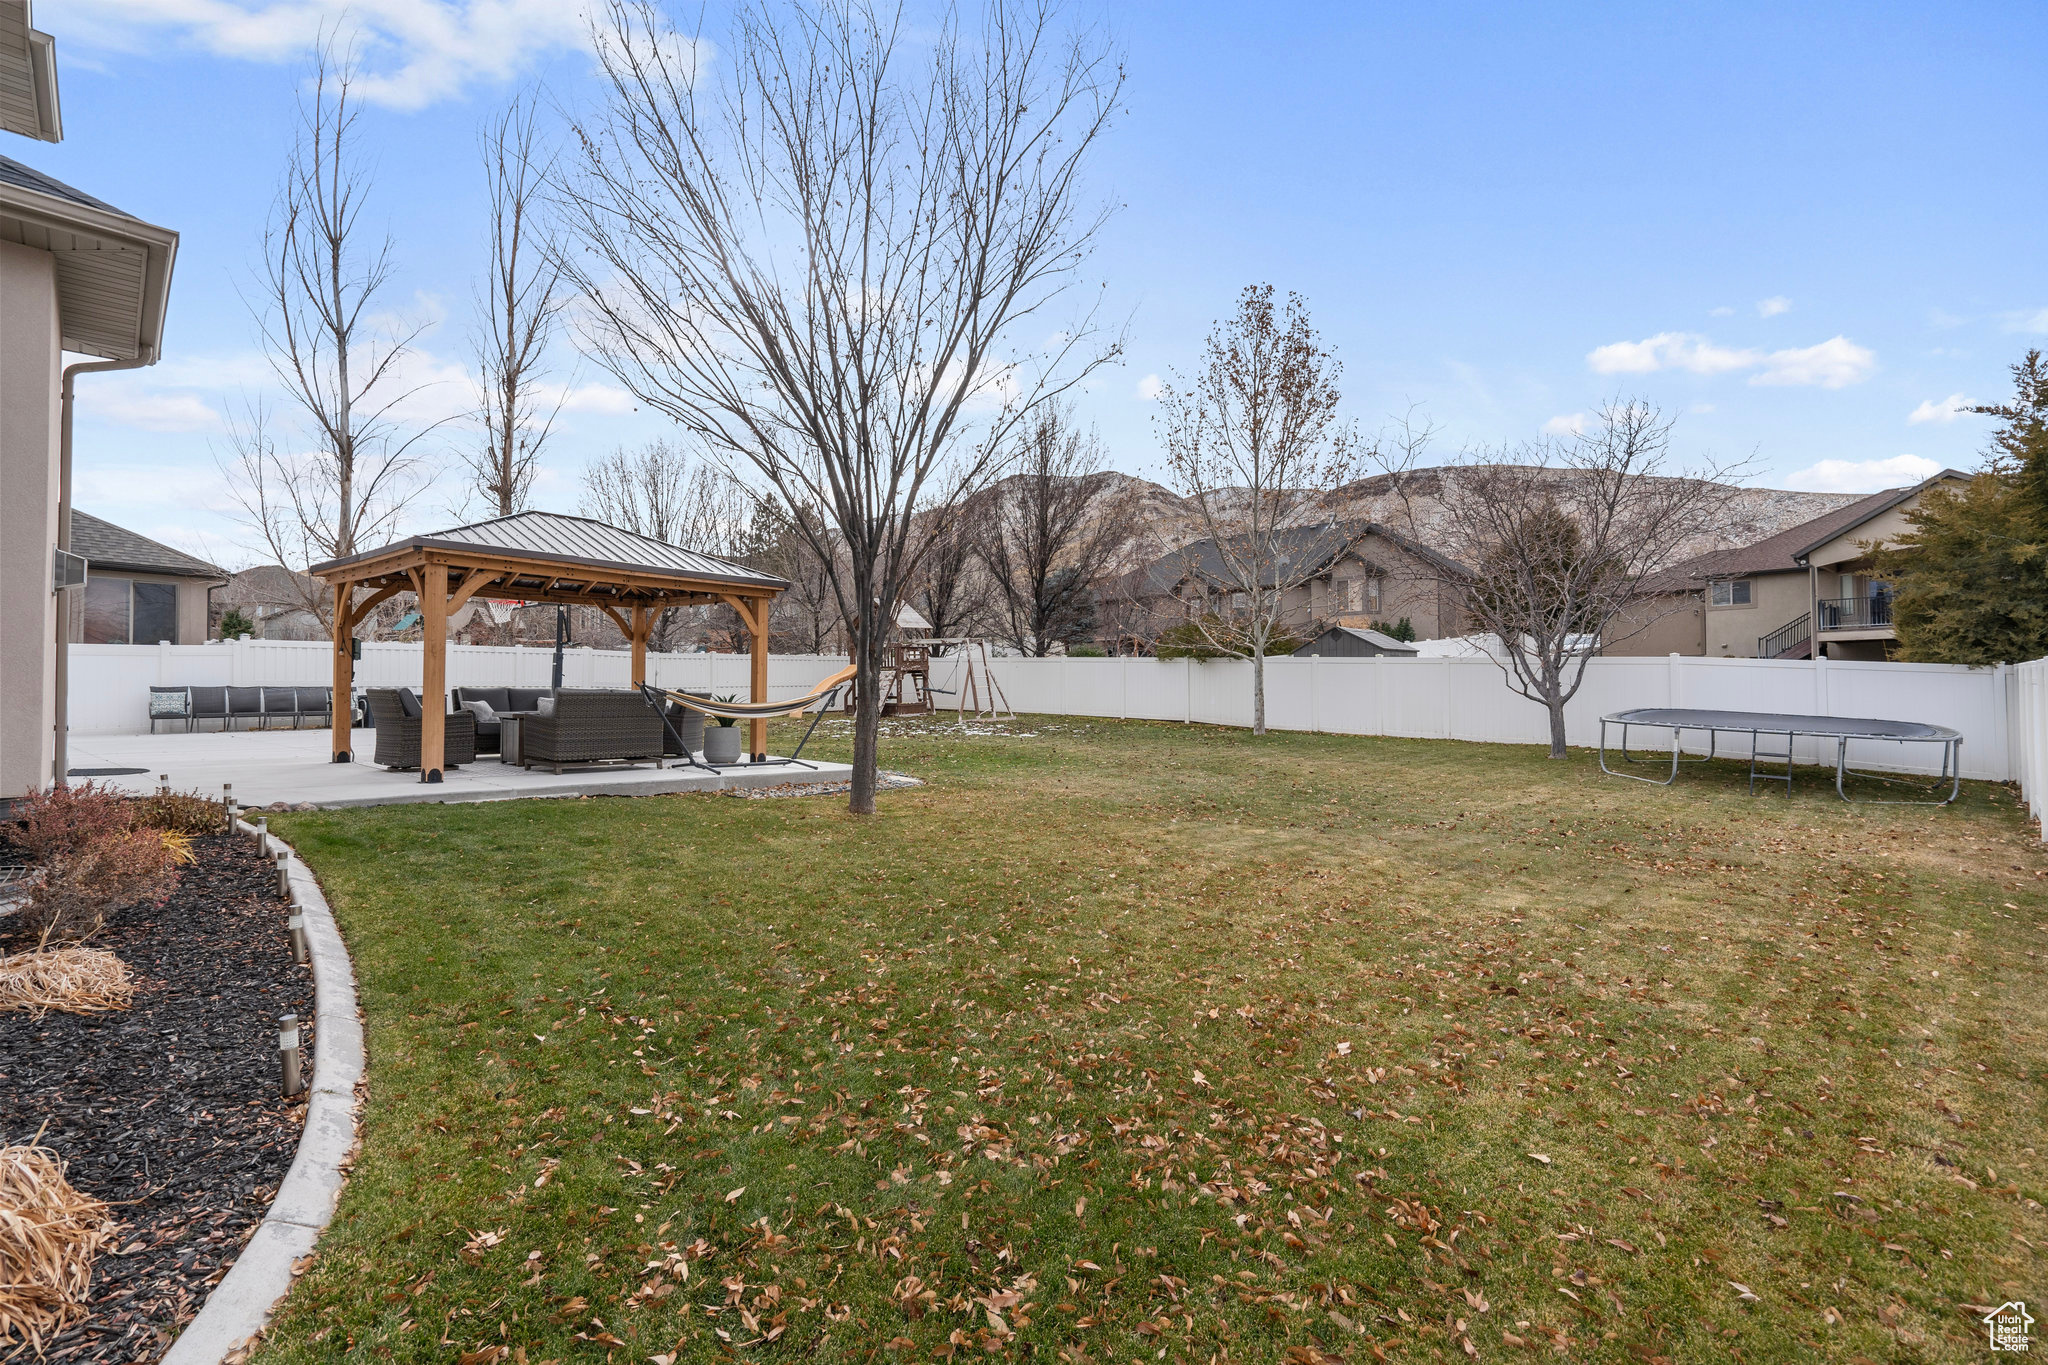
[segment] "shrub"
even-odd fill
[[[1067,656],[1074,658],[1101,658],[1108,657],[1107,652],[1100,646],[1089,644],[1083,644],[1068,649]]]
[[[177,854],[160,830],[134,829],[103,836],[53,862],[21,913],[25,927],[42,942],[84,940],[101,929],[108,913],[134,903],[166,896],[177,884]]]
[[[37,864],[50,866],[79,851],[95,841],[125,833],[134,827],[136,813],[132,803],[114,790],[89,781],[78,786],[30,792],[15,803],[14,812],[20,826],[13,836],[14,842]]]
[[[255,624],[240,608],[230,607],[223,613],[217,628],[217,638],[224,640],[232,640],[244,635],[253,635],[255,631]]]
[[[177,882],[176,863],[190,860],[189,838],[175,848],[166,843],[167,831],[137,822],[141,805],[108,788],[89,782],[77,786],[30,793],[14,806],[20,823],[13,840],[45,873],[20,915],[22,924],[42,941],[75,941],[88,937],[102,927],[106,914],[127,905],[168,894]]]
[[[1218,658],[1245,657],[1250,648],[1240,628],[1211,615],[1205,623],[1190,621],[1173,626],[1161,633],[1155,642],[1154,653],[1160,659],[1191,658],[1201,661]],[[1276,627],[1267,644],[1265,655],[1269,658],[1290,654],[1306,641],[1285,627]],[[1232,648],[1220,648],[1218,642],[1229,644]]]
[[[137,822],[146,827],[170,833],[201,835],[217,833],[224,828],[225,812],[220,801],[194,793],[159,792],[133,802]]]

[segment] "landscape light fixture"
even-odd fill
[[[295,909],[288,917],[288,929],[295,964],[304,965],[310,961],[310,948],[306,933],[303,913]]]
[[[299,1022],[296,1013],[281,1015],[278,1020],[278,1042],[282,1094],[287,1098],[297,1097],[304,1088],[302,1080],[299,1051]]]
[[[289,901],[290,897],[290,889],[288,859],[289,855],[284,851],[280,850],[275,853],[278,893]]]

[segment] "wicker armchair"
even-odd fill
[[[421,719],[418,701],[408,689],[371,688],[366,691],[376,738],[374,762],[395,770],[419,769],[420,763]],[[451,768],[476,761],[475,716],[466,710],[447,715],[444,724],[444,765]]]
[[[552,715],[536,715],[524,723],[522,739],[522,767],[550,766],[559,774],[565,766],[610,761],[652,761],[658,768],[664,765],[664,730],[660,716],[638,692],[595,690],[565,690],[556,694]]]

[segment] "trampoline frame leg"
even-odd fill
[[[1669,774],[1660,779],[1617,770],[1608,766],[1607,726],[1611,723],[1619,724],[1621,730],[1620,761],[1627,763],[1647,763],[1664,761],[1632,757],[1628,751],[1629,722],[1611,722],[1603,717],[1601,721],[1601,735],[1599,747],[1599,766],[1603,773],[1653,785],[1667,786],[1675,782],[1681,763],[1694,764],[1712,762],[1717,753],[1717,733],[1709,728],[1709,751],[1705,757],[1690,759],[1683,758],[1681,745],[1682,727],[1670,727],[1672,749]]]
[[[1845,779],[1849,774],[1897,785],[1905,780],[1877,773],[1848,769],[1846,763],[1847,736],[1838,739],[1838,750],[1835,785],[1839,799],[1852,804],[1893,804],[1944,807],[1957,799],[1960,792],[1960,753],[1961,737],[1941,740],[1943,758],[1942,769],[1930,791],[1937,795],[1945,783],[1949,788],[1948,795],[1938,800],[1904,799],[1855,799],[1848,796],[1845,789]],[[1900,744],[1929,741],[1901,739],[1892,741]]]

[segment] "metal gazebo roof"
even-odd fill
[[[787,581],[740,564],[687,549],[588,518],[532,511],[414,536],[374,550],[314,565],[310,571],[321,578],[363,580],[399,568],[402,562],[426,556],[461,559],[474,554],[509,562],[532,561],[532,571],[507,579],[498,595],[511,597],[552,584],[566,590],[546,596],[596,601],[647,594],[630,591],[608,593],[608,578],[628,577],[643,589],[655,586],[651,580],[672,580],[676,589],[778,594],[789,586]]]

